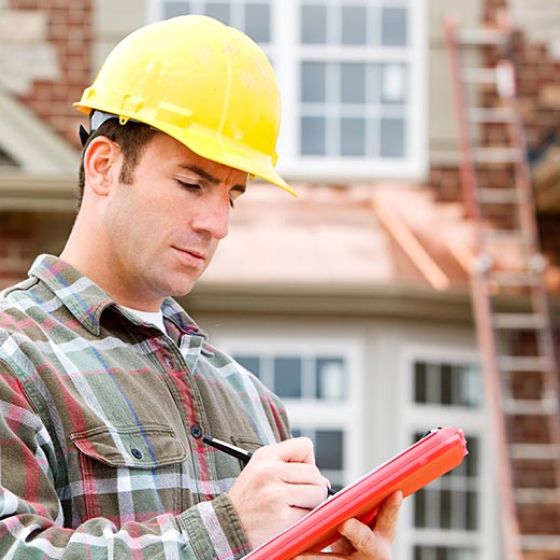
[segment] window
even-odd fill
[[[414,560],[478,560],[479,557],[476,555],[476,551],[463,548],[459,549],[451,547],[435,547],[418,547],[415,551]]]
[[[344,486],[344,467],[345,463],[344,454],[345,448],[344,444],[345,432],[341,429],[316,429],[296,428],[292,430],[294,437],[301,436],[307,436],[314,442],[316,463],[323,475],[328,478],[334,490],[338,490]]]
[[[494,521],[491,475],[483,467],[489,452],[489,435],[486,428],[481,371],[476,356],[472,356],[439,350],[432,352],[418,350],[406,362],[409,376],[406,419],[408,443],[415,441],[427,430],[439,425],[451,425],[463,428],[466,437],[469,452],[460,466],[434,481],[411,497],[408,515],[411,531],[406,558],[417,560],[480,560],[494,557],[497,538],[491,537],[499,531],[492,531]]]
[[[415,403],[420,404],[433,404],[443,406],[464,406],[474,408],[480,407],[480,371],[477,365],[470,363],[439,363],[419,361],[414,364],[414,373]]]
[[[340,406],[347,405],[350,383],[347,360],[343,355],[322,352],[298,354],[299,353],[268,352],[260,350],[258,354],[233,352],[233,357],[242,365],[261,379],[265,385],[274,391],[292,409],[305,402],[306,415],[290,413],[292,421],[292,432],[294,436],[307,436],[315,443],[316,463],[335,489],[341,488],[345,482],[345,438],[344,417],[349,413],[340,411],[338,415],[331,405],[336,403]]]
[[[477,479],[480,460],[478,449],[478,440],[476,436],[470,436],[468,440],[469,453],[458,467],[449,473],[435,481],[427,487],[417,492],[414,498],[414,526],[420,528],[453,529],[475,531],[480,528],[478,517],[478,494]],[[416,433],[416,440],[420,438],[422,434]]]
[[[220,1],[152,0],[151,19],[160,19],[188,13],[198,13],[212,16],[244,31],[261,45],[275,67],[283,97],[283,119],[279,145],[279,169],[288,176],[342,179],[384,176],[419,176],[424,172],[427,158],[423,142],[424,88],[424,2],[420,0],[226,0]]]
[[[317,356],[285,355],[271,356],[235,355],[236,360],[258,377],[282,399],[310,399],[338,401],[345,400],[348,380],[345,360],[339,356],[331,356],[325,355]]]
[[[252,331],[243,337],[227,336],[214,342],[255,375],[281,398],[287,410],[293,435],[309,437],[315,444],[316,461],[321,471],[330,481],[333,488],[338,489],[363,474],[363,439],[362,404],[360,391],[361,365],[361,346],[352,340],[334,341],[328,338],[312,337],[307,334],[298,335],[293,332],[281,334],[280,330],[274,337],[259,335]]]

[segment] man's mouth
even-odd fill
[[[195,250],[185,249],[177,247],[172,248],[178,253],[182,260],[187,262],[192,265],[200,266],[204,263],[206,259],[204,254]]]

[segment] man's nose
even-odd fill
[[[193,222],[193,226],[195,230],[208,232],[216,239],[222,239],[227,236],[229,227],[229,220],[231,208],[229,197],[213,196],[208,198],[200,208]]]

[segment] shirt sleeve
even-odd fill
[[[73,529],[64,527],[65,513],[56,491],[57,453],[46,428],[25,398],[16,378],[7,376],[0,379],[0,558],[51,559],[101,560],[106,558],[137,559],[233,560],[243,558],[250,550],[246,535],[227,494],[192,507],[178,516],[163,514],[141,523],[132,520],[118,527],[105,518],[92,518]]]

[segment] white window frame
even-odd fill
[[[333,341],[328,342],[323,339],[297,336],[272,337],[268,336],[255,337],[225,335],[214,341],[220,349],[231,355],[317,356],[339,356],[344,359],[347,370],[348,387],[346,398],[342,401],[310,399],[297,399],[283,398],[290,422],[291,428],[305,428],[315,430],[341,430],[344,434],[344,457],[342,479],[343,484],[348,484],[363,474],[363,412],[360,388],[362,384],[361,348],[359,344],[347,341],[340,343]]]
[[[405,107],[405,120],[407,131],[405,138],[405,158],[340,158],[300,156],[296,151],[299,141],[299,98],[300,84],[299,71],[301,59],[298,49],[299,45],[300,13],[299,7],[301,0],[274,0],[272,6],[271,44],[262,47],[273,62],[282,94],[283,117],[278,147],[278,171],[290,180],[356,181],[379,178],[424,179],[428,169],[427,128],[427,55],[428,51],[427,36],[427,8],[425,0],[409,0],[409,46],[402,48],[390,47],[367,47],[368,56],[364,58],[364,47],[345,48],[343,59],[373,62],[397,61],[406,63],[409,67],[408,88],[411,93]],[[147,0],[147,20],[154,21],[161,19],[163,0]],[[305,44],[305,51],[322,58],[329,51],[319,46],[315,48]],[[333,62],[340,60],[341,51],[334,45],[330,50]]]
[[[483,397],[480,407],[474,408],[425,404],[416,404],[414,400],[414,364],[419,361],[433,363],[467,364],[480,363],[480,357],[477,351],[460,348],[415,345],[410,345],[403,349],[400,361],[400,370],[402,377],[400,400],[401,420],[399,438],[402,448],[410,445],[414,434],[429,428],[448,425],[462,428],[467,435],[476,436],[479,442],[480,463],[479,468],[479,494],[478,513],[479,527],[478,531],[445,531],[434,529],[418,529],[414,527],[414,514],[411,501],[405,501],[401,515],[402,525],[407,529],[401,532],[397,543],[399,552],[398,558],[412,559],[415,545],[471,547],[474,542],[478,548],[477,560],[494,560],[499,557],[500,529],[496,506],[498,499],[493,469],[488,466],[492,464],[492,436],[490,427],[490,414]],[[483,382],[481,378],[481,391],[483,391]]]

